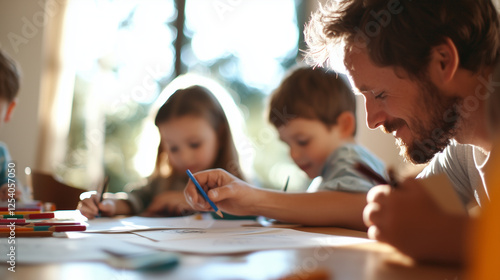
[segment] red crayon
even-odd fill
[[[64,226],[30,226],[32,227],[18,226],[16,225],[13,229],[12,226],[7,226],[3,225],[5,226],[0,227],[0,232],[9,232],[13,230],[16,232],[37,231],[46,231],[57,232],[78,231],[84,231],[86,230],[86,226],[82,225]]]
[[[16,232],[15,235],[16,238],[21,237],[49,237],[53,235],[53,232],[51,231],[22,231],[20,232]],[[6,237],[10,237],[11,232],[0,232],[0,238]]]
[[[27,207],[15,208],[4,207],[0,207],[0,212],[7,211],[36,211],[40,212],[42,209],[42,207],[40,206],[38,207]]]
[[[21,223],[26,223],[26,219],[7,218],[4,219],[0,218],[0,224],[6,224],[8,225],[12,223],[16,224]]]
[[[28,227],[45,226],[81,226],[82,224],[78,222],[47,222],[29,223],[27,222],[23,223],[19,223],[15,222],[17,223],[4,224],[0,224],[0,228],[7,227],[9,227],[13,225],[18,226]]]
[[[3,216],[4,219],[15,218],[34,219],[50,219],[55,217],[55,214],[52,212],[48,212],[50,213],[37,213],[31,214],[17,215],[0,215],[1,216]]]
[[[31,227],[35,230],[33,231],[49,231],[58,232],[77,231],[84,231],[86,230],[86,226],[84,225],[73,225],[69,226],[39,226]]]

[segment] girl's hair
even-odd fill
[[[160,108],[157,113],[155,120],[155,124],[157,127],[161,124],[180,117],[187,116],[195,116],[200,117],[208,121],[216,133],[219,146],[219,150],[216,157],[213,168],[222,168],[241,179],[243,179],[243,174],[239,165],[238,156],[233,140],[230,128],[225,114],[220,104],[216,98],[207,88],[199,86],[192,86],[187,88],[176,90]],[[187,175],[183,172],[179,173],[175,172],[167,158],[166,153],[163,149],[163,145],[160,141],[154,175],[182,177]]]

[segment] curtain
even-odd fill
[[[68,0],[49,0],[45,3],[47,11],[52,11],[46,19],[46,24],[44,32],[43,56],[43,67],[41,79],[41,86],[39,122],[40,131],[36,162],[36,169],[47,172],[52,173],[56,164],[62,161],[65,151],[67,137],[69,129],[73,98],[73,94],[75,71],[72,62],[71,48],[64,47],[71,41],[71,35],[68,31],[68,26],[64,24],[71,8],[72,1]]]

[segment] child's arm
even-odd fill
[[[366,230],[362,217],[363,210],[366,204],[366,193],[358,193],[334,192],[329,191],[314,193],[286,193],[255,188],[235,177],[223,170],[219,169],[200,172],[195,175],[201,186],[208,190],[208,196],[222,211],[237,215],[260,215],[286,222],[299,223],[304,225],[319,226],[339,226],[362,230]],[[205,211],[211,210],[210,206],[198,193],[194,184],[190,181],[185,190],[186,199],[194,209]]]
[[[297,223],[308,226],[336,226],[359,230],[366,231],[367,227],[363,224],[363,210],[366,205],[366,193],[352,193],[336,191],[322,191],[314,193],[287,193],[271,191],[266,191],[258,205],[261,213],[258,214],[284,222]]]
[[[153,200],[146,210],[141,215],[148,216],[158,216],[156,215],[165,216],[178,216],[192,214],[194,209],[186,202],[185,197],[182,191],[166,191],[159,194],[154,197]]]
[[[128,215],[132,215],[132,209],[130,205],[126,200],[120,199],[106,199],[99,203],[99,196],[94,194],[89,198],[87,198],[81,201],[80,202],[77,209],[86,217],[89,219],[95,218],[98,214],[100,209],[102,217],[103,216]]]

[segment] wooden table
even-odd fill
[[[261,251],[242,254],[218,256],[183,254],[179,265],[171,270],[155,272],[145,272],[117,269],[109,266],[102,262],[77,262],[36,265],[17,265],[15,274],[6,270],[8,266],[4,264],[0,264],[0,279],[35,279],[39,280],[46,279],[54,280],[61,279],[75,280],[80,279],[105,280],[136,279],[277,279],[289,276],[285,279],[345,279],[349,280],[366,279],[372,280],[381,279],[386,280],[391,279],[416,280],[428,279],[451,280],[463,279],[463,271],[460,267],[416,264],[387,245],[375,242],[341,247],[323,247],[303,249],[277,250]],[[338,228],[305,227],[294,229],[311,232],[356,237],[365,237],[367,233]],[[319,277],[312,278],[315,275]]]

